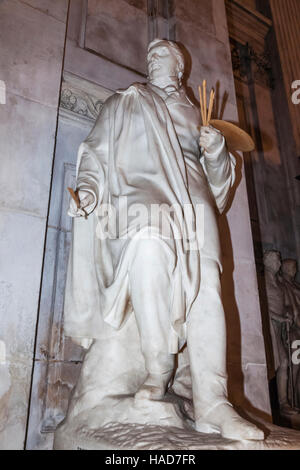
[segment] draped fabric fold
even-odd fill
[[[132,312],[128,278],[128,269],[136,244],[141,237],[149,236],[157,238],[167,250],[173,250],[177,261],[173,276],[173,300],[170,313],[170,352],[176,353],[185,341],[185,326],[186,318],[200,288],[200,263],[195,232],[195,216],[187,186],[186,167],[182,150],[167,108],[163,100],[145,85],[135,84],[126,90],[116,93],[106,102],[92,131],[79,150],[77,169],[77,188],[88,190],[96,197],[97,207],[87,219],[75,218],[66,287],[64,314],[66,335],[76,337],[101,338],[122,326]],[[170,232],[170,237],[165,237],[157,218],[150,216],[152,204],[160,204],[162,217]],[[138,217],[131,217],[131,209],[139,206],[148,210]],[[110,236],[104,237],[105,228]]]

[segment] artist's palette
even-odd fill
[[[251,136],[243,130],[236,125],[227,121],[213,119],[208,123],[220,131],[224,136],[226,140],[227,146],[230,151],[235,151],[250,152],[255,149],[255,144]]]

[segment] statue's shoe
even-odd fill
[[[225,438],[233,440],[264,440],[264,432],[258,428],[253,424],[242,418],[238,414],[229,403],[222,403],[217,406],[202,419],[196,421],[196,431],[204,433],[220,433]]]
[[[135,395],[135,402],[142,400],[153,400],[158,401],[163,399],[165,395],[168,384],[172,375],[173,371],[162,374],[153,374],[149,373],[146,380],[140,388]]]

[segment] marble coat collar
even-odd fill
[[[190,106],[194,106],[194,105],[190,100],[187,95],[185,87],[183,86],[177,89],[174,85],[167,86],[167,87],[163,89],[156,86],[148,82],[147,87],[157,94],[168,104],[179,104],[190,107]]]

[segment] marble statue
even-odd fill
[[[289,339],[290,341],[290,347],[296,341],[300,341],[300,284],[295,279],[297,272],[297,261],[293,259],[284,259],[281,268],[282,283],[284,287],[285,295],[285,302],[292,316],[293,322],[290,331]],[[293,403],[299,410],[300,404],[300,369],[299,364],[292,363],[293,383],[292,391],[293,395]]]
[[[264,440],[264,433],[253,424],[240,417],[227,399],[226,330],[221,294],[220,277],[222,270],[217,214],[224,211],[235,177],[235,158],[228,153],[223,135],[211,126],[200,127],[200,112],[189,98],[183,85],[184,57],[176,43],[157,39],[150,43],[148,49],[148,84],[135,83],[125,90],[118,91],[107,100],[90,135],[80,146],[77,167],[77,186],[80,208],[71,199],[69,215],[74,218],[72,246],[70,256],[65,299],[65,333],[87,349],[80,377],[71,400],[67,417],[61,428],[60,436],[69,432],[75,420],[80,430],[84,427],[95,430],[110,423],[123,423],[182,427],[190,427],[202,433],[218,433],[227,438],[238,440]],[[153,205],[160,208],[160,218],[152,216]]]
[[[288,393],[290,382],[292,379],[289,370],[291,367],[289,356],[289,345],[287,339],[287,332],[289,332],[293,323],[293,315],[286,301],[286,296],[284,286],[279,275],[282,264],[281,260],[281,256],[279,252],[275,250],[266,251],[264,255],[265,278],[269,317],[270,319],[270,329],[273,347],[274,363],[276,374],[277,387],[280,410],[282,414],[294,414],[295,410],[291,406]]]
[[[297,261],[293,259],[286,259],[282,261],[281,270],[281,279],[283,284],[286,289],[286,303],[290,306],[293,316],[293,326],[298,329],[300,329],[300,284],[295,280],[297,273]]]

